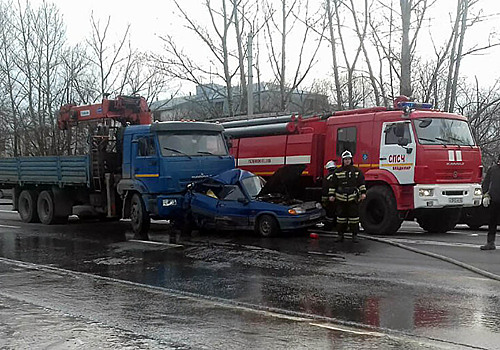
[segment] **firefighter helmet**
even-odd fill
[[[352,155],[350,151],[347,150],[343,152],[341,156],[342,158],[343,159],[348,158],[352,158]]]
[[[326,170],[331,169],[336,167],[336,166],[335,162],[333,160],[329,160],[325,165],[325,169],[328,169]]]

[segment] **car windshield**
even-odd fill
[[[241,182],[243,188],[247,191],[248,195],[252,198],[256,198],[257,196],[260,192],[265,183],[264,179],[258,176],[254,176],[243,179]]]
[[[167,132],[159,133],[158,137],[162,156],[204,156],[208,155],[223,156],[227,155],[228,153],[222,134],[215,132],[193,131],[176,131],[174,132]]]
[[[420,144],[433,145],[441,144],[448,145],[471,146],[475,145],[468,123],[466,121],[454,119],[432,118],[421,118],[413,121]]]

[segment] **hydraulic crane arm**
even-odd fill
[[[96,121],[107,119],[111,119],[119,121],[124,125],[129,124],[135,125],[140,124],[150,124],[152,120],[151,113],[146,101],[143,97],[135,96],[117,96],[116,99],[110,99],[104,98],[101,104],[88,105],[84,106],[77,106],[73,104],[68,104],[61,107],[59,112],[58,123],[59,129],[64,130],[76,125],[81,122]]]

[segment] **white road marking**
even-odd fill
[[[10,228],[19,229],[22,227],[18,226],[2,225],[0,223],[0,228]]]
[[[338,326],[314,323],[309,323],[310,325],[322,328],[349,333],[355,334],[358,335],[366,335],[378,337],[383,337],[388,335],[382,333],[370,331],[366,331],[356,330]]]
[[[129,242],[133,242],[142,243],[153,245],[156,245],[172,247],[183,247],[183,245],[166,243],[165,242],[151,241],[141,240],[131,239],[127,241]]]

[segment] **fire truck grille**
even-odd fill
[[[442,194],[446,196],[462,196],[467,195],[467,191],[459,190],[446,190],[448,191],[443,191]]]

